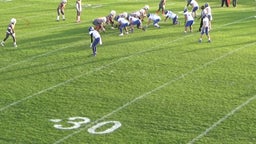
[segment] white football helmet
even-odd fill
[[[123,12],[122,15],[124,18],[127,18],[128,14],[127,12]]]
[[[144,8],[145,10],[149,10],[149,5],[145,5]]]
[[[116,15],[116,11],[115,10],[111,10],[110,14],[114,16]]]
[[[16,24],[16,19],[14,18],[12,18],[10,22],[13,24]]]
[[[106,17],[102,17],[103,22],[106,23],[107,20]]]
[[[63,3],[67,3],[67,0],[62,0]]]

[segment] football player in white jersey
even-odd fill
[[[189,26],[189,31],[192,32],[193,30],[192,26],[194,22],[194,19],[190,11],[189,13],[186,7],[184,10],[185,24],[185,29],[184,33],[188,33],[187,32]]]
[[[160,28],[159,23],[158,25],[159,21],[160,23],[161,17],[156,14],[149,14],[151,13],[147,14],[148,19],[147,28],[151,22],[152,21],[153,21],[153,25],[158,28]]]
[[[209,19],[205,14],[203,17],[203,25],[201,30],[201,34],[199,40],[200,44],[202,42],[202,38],[204,34],[207,36],[209,44],[211,41],[209,31]]]
[[[190,5],[192,6],[192,15],[195,19],[197,15],[196,16],[196,12],[199,8],[199,6],[196,0],[188,0],[187,7]]]
[[[211,22],[213,19],[210,5],[207,3],[205,3],[205,6],[204,11],[205,15],[209,18],[209,31],[212,27],[211,26]]]
[[[171,19],[172,19],[173,26],[174,25],[175,25],[179,23],[178,20],[178,15],[173,12],[169,10],[166,10],[165,13],[165,20],[164,20],[165,22],[168,18]]]
[[[120,32],[119,36],[123,36],[123,30],[125,30],[126,34],[130,33],[128,32],[128,28],[127,28],[129,25],[129,21],[124,17],[120,17],[118,20],[119,26],[119,30]]]
[[[14,18],[12,18],[9,25],[8,25],[6,33],[6,36],[1,43],[2,46],[5,46],[5,42],[9,37],[10,35],[13,39],[14,48],[15,47],[17,47],[16,40],[15,31],[14,30],[16,22],[16,19]]]
[[[134,30],[134,26],[135,26],[139,29],[145,30],[142,26],[142,21],[138,18],[131,16],[129,16],[130,30],[132,33]]]
[[[94,28],[93,27],[89,27],[89,34],[91,38],[91,42],[90,47],[91,47],[93,52],[93,56],[96,56],[97,52],[97,46],[98,44],[102,45],[102,40],[100,35],[98,31],[94,30]]]

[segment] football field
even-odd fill
[[[158,8],[159,0],[82,0],[83,9],[80,23],[76,22],[75,0],[68,0],[65,10],[65,21],[56,21],[57,13],[56,9],[61,0],[0,0],[0,41],[5,38],[6,29],[11,19],[16,17],[17,21],[15,28],[18,48],[14,48],[11,36],[5,43],[5,47],[0,47],[0,144],[252,144],[256,143],[256,8],[256,2],[252,0],[242,0],[238,1],[237,7],[220,7],[220,1],[208,0],[197,0],[200,6],[208,2],[212,9],[213,16],[210,44],[204,34],[202,43],[198,42],[200,35],[198,31],[200,21],[197,17],[193,26],[193,32],[184,33],[184,20],[183,11],[186,1],[182,0],[167,0],[166,9],[178,14],[180,25],[172,25],[172,19],[164,22],[165,16],[161,15],[160,28],[155,28],[151,22],[145,32],[138,28],[131,33],[120,36],[118,28],[112,29],[108,24],[105,32],[100,32],[103,44],[97,47],[97,56],[92,56],[88,29],[92,24],[93,19],[106,16],[114,9],[118,14],[125,12],[131,13],[149,5],[149,13],[155,13]],[[147,24],[149,19],[145,18],[143,25]],[[200,8],[196,14],[200,15]],[[191,11],[191,5],[187,8]]]

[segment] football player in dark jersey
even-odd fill
[[[14,48],[15,47],[17,47],[15,34],[14,27],[15,29],[16,19],[14,18],[12,18],[9,25],[8,25],[6,33],[6,36],[1,43],[2,46],[5,46],[5,42],[9,37],[10,35],[13,39]]]

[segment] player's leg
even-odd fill
[[[64,9],[61,9],[62,18],[63,22],[65,20],[65,16]]]
[[[5,41],[10,37],[8,36],[10,35],[7,31],[6,36],[1,43],[2,46],[5,46]]]
[[[59,21],[60,11],[59,7],[58,9],[57,7],[57,16],[56,20]]]
[[[17,47],[16,41],[16,37],[15,34],[11,34],[13,41],[14,47]]]

